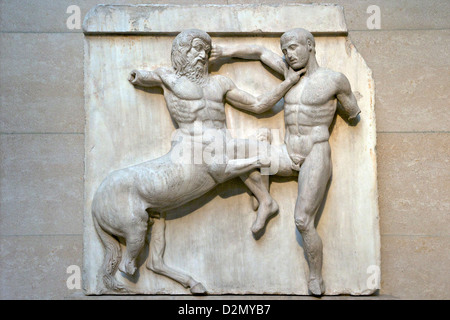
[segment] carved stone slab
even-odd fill
[[[335,5],[305,5],[291,4],[243,5],[149,5],[99,5],[92,9],[86,16],[83,27],[85,34],[113,33],[134,34],[175,34],[185,29],[194,28],[207,31],[211,35],[238,34],[280,34],[294,27],[292,22],[301,20],[301,26],[314,34],[345,34],[347,30],[342,7]]]
[[[377,195],[376,138],[374,103],[374,82],[369,68],[346,36],[346,28],[342,8],[334,5],[317,5],[181,6],[167,5],[111,6],[100,5],[91,10],[85,21],[85,96],[86,126],[84,260],[83,286],[86,294],[100,294],[98,274],[103,260],[103,248],[93,226],[91,207],[93,195],[103,178],[111,171],[158,157],[168,152],[174,127],[160,89],[137,90],[126,80],[131,69],[153,69],[170,66],[170,51],[174,35],[183,29],[200,28],[213,35],[213,44],[260,44],[281,55],[278,37],[284,32],[295,27],[309,29],[316,37],[317,58],[319,65],[344,73],[348,78],[361,110],[361,122],[352,128],[337,115],[330,140],[332,149],[333,175],[327,195],[318,215],[317,228],[323,242],[323,275],[327,294],[371,294],[379,288],[379,277],[373,278],[374,270],[380,270],[380,250]],[[293,212],[297,195],[297,181],[291,179],[271,178],[271,194],[280,206],[279,214],[269,221],[264,235],[258,241],[253,237],[250,228],[255,217],[245,185],[237,179],[226,182],[204,196],[168,213],[166,225],[166,241],[165,262],[174,268],[185,271],[203,283],[210,294],[307,294],[308,268],[302,246],[302,239],[294,224]],[[232,63],[212,66],[211,73],[227,75],[238,87],[255,94],[261,93],[282,82],[258,61],[236,60]],[[278,104],[271,113],[256,117],[226,106],[227,124],[236,137],[247,137],[255,133],[256,128],[267,127],[280,134],[274,136],[274,143],[281,144],[284,136],[283,104]],[[169,279],[152,272],[144,267],[149,252],[146,245],[139,259],[139,269],[133,278],[118,271],[115,277],[139,294],[190,294],[189,290]]]

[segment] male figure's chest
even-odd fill
[[[169,108],[173,113],[180,114],[190,114],[189,118],[203,121],[212,120],[223,120],[224,118],[223,89],[214,81],[210,79],[202,85],[185,78],[178,78],[166,93],[166,99]]]
[[[314,75],[310,77],[301,78],[299,82],[295,85],[286,93],[285,98],[285,102],[290,105],[318,106],[322,106],[326,104],[335,98],[335,92],[334,83],[325,75]]]
[[[170,82],[172,83],[169,87],[172,94],[179,100],[193,101],[198,100],[216,102],[223,102],[223,98],[224,94],[223,90],[219,84],[215,80],[211,78],[205,79],[201,83],[197,83],[185,77],[182,77]]]

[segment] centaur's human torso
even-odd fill
[[[219,145],[226,146],[227,142],[232,139],[227,130],[224,100],[226,88],[221,81],[221,76],[207,76],[202,83],[196,83],[184,76],[178,76],[172,70],[164,69],[159,72],[162,82],[166,104],[173,119],[178,127],[175,134],[172,138],[172,147],[169,153],[160,158],[139,165],[135,172],[140,172],[139,176],[145,177],[152,176],[161,183],[157,186],[149,186],[153,188],[158,188],[158,193],[151,190],[141,190],[141,194],[153,194],[152,199],[148,199],[150,207],[164,207],[169,203],[175,207],[190,200],[194,199],[212,189],[218,183],[210,176],[211,170],[205,170],[206,167],[212,165],[205,160],[212,158],[212,153],[216,151],[211,146]],[[142,174],[143,166],[148,173]],[[223,164],[227,161],[224,153]],[[216,161],[218,155],[214,154]],[[220,145],[218,138],[222,140]]]
[[[200,127],[205,132],[209,130],[226,129],[226,118],[224,104],[224,97],[226,93],[226,88],[222,85],[220,76],[206,76],[201,83],[196,83],[184,76],[177,76],[174,72],[166,71],[162,75],[164,95],[169,111],[181,130],[190,134],[199,133],[194,131]]]

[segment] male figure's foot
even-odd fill
[[[312,295],[318,296],[322,296],[325,291],[323,281],[322,279],[312,278],[314,279],[310,279],[308,283],[308,288]]]
[[[256,220],[254,222],[251,228],[251,230],[255,237],[260,237],[268,219],[277,213],[279,209],[279,207],[276,201],[272,199],[270,202],[268,202],[260,203],[258,209]]]

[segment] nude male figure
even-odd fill
[[[261,46],[240,46],[214,47],[212,57],[234,57],[246,59],[260,60],[272,69],[282,75],[286,75],[290,67],[295,70],[306,69],[305,73],[298,82],[284,95],[285,145],[281,146],[278,152],[280,158],[278,175],[283,176],[295,175],[298,170],[298,195],[294,215],[296,226],[303,238],[304,246],[310,270],[309,289],[313,295],[321,295],[325,292],[322,276],[322,241],[316,230],[314,223],[316,214],[322,202],[332,170],[331,153],[329,142],[329,128],[333,120],[339,101],[348,117],[349,123],[354,122],[360,112],[356,99],[352,92],[348,79],[341,73],[320,67],[317,62],[315,54],[315,40],[311,33],[306,30],[298,28],[289,31],[283,34],[280,40],[281,48],[284,58]],[[265,224],[264,218],[258,218],[260,227]]]

